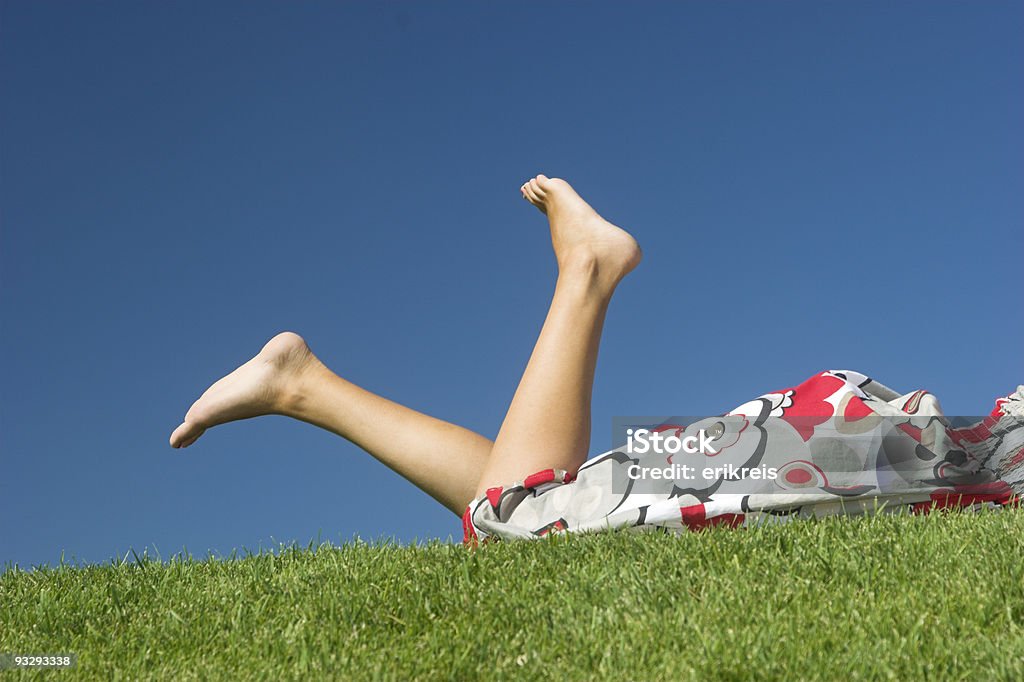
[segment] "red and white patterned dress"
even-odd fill
[[[704,462],[773,471],[774,477],[755,481],[726,474],[703,478],[631,484],[628,472],[642,461],[623,446],[586,461],[574,478],[559,470],[541,471],[509,486],[493,488],[469,504],[462,521],[466,540],[540,538],[551,532],[590,532],[617,529],[666,529],[679,532],[714,525],[738,526],[822,516],[926,511],[948,507],[978,508],[1017,504],[1024,489],[1024,386],[997,401],[990,415],[959,423],[946,417],[934,395],[921,390],[902,395],[859,372],[834,369],[817,374],[797,386],[758,397],[723,415],[682,425],[661,425],[658,429],[682,436],[703,430],[716,435],[713,461],[703,454]],[[688,456],[675,454],[663,458],[666,466],[683,464]]]

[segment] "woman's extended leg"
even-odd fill
[[[298,335],[286,331],[273,338],[258,355],[210,387],[191,408],[169,439],[173,448],[188,447],[210,427],[232,421],[270,414],[289,416],[327,429],[357,444],[460,516],[469,501],[484,490],[550,467],[574,471],[585,461],[589,445],[591,393],[600,335],[606,309],[616,285],[640,260],[640,249],[630,235],[602,219],[566,182],[539,176],[522,187],[524,197],[548,215],[559,274],[548,315],[495,443],[460,426],[438,420],[373,394],[337,376],[321,363]]]
[[[522,186],[523,195],[548,216],[559,272],[551,306],[527,366],[502,425],[477,488],[478,496],[491,487],[509,483],[546,468],[564,469],[574,474],[588,455],[591,421],[591,395],[600,337],[607,307],[617,284],[641,261],[641,249],[628,233],[601,218],[565,181],[541,175]]]
[[[459,516],[472,498],[493,444],[490,440],[469,430],[428,416],[371,393],[337,376],[315,357],[301,337],[286,331],[270,340],[257,356],[211,386],[189,410],[184,421],[171,435],[170,444],[177,448],[190,446],[209,427],[232,421],[270,414],[284,415],[308,422],[338,434],[365,449],[386,465],[418,486]]]

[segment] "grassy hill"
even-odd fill
[[[79,653],[78,668],[44,675],[64,679],[451,679],[801,679],[1024,679],[1024,509],[996,513],[829,519],[753,529],[719,529],[682,536],[618,534],[487,545],[475,551],[440,543],[406,547],[364,544],[287,550],[231,560],[136,561],[100,566],[5,571],[0,578],[0,653]],[[30,674],[4,671],[3,680]]]

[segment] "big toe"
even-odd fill
[[[543,174],[539,174],[529,181],[536,188],[538,192],[543,194],[552,188],[552,180]]]
[[[193,422],[186,421],[177,427],[171,435],[169,441],[172,448],[182,448],[187,447],[197,440],[206,429]]]

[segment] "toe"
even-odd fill
[[[169,440],[171,447],[178,448],[186,447],[195,441],[202,434],[204,430],[193,423],[186,421],[177,427],[171,435]]]
[[[180,447],[182,448],[186,448],[193,444],[204,432],[204,430],[201,430],[197,433],[196,433],[183,442]]]
[[[524,192],[530,202],[535,204],[539,202],[540,200],[537,195],[537,194],[532,185],[528,183],[524,187]]]

